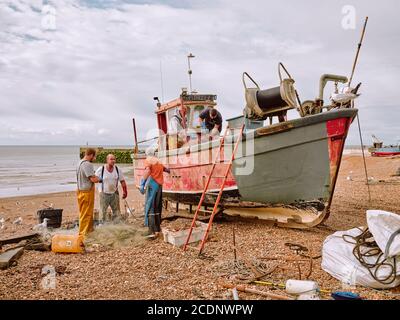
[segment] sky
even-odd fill
[[[245,103],[241,76],[244,71],[249,72],[264,89],[280,85],[277,70],[278,62],[283,62],[295,80],[301,100],[317,98],[319,78],[324,72],[349,76],[365,16],[370,16],[353,83],[362,82],[361,95],[356,101],[365,143],[371,144],[371,133],[392,145],[400,139],[399,125],[400,65],[398,54],[400,47],[400,2],[396,0],[373,1],[361,0],[292,1],[178,0],[153,1],[139,0],[0,0],[0,145],[129,145],[133,143],[132,117],[135,117],[140,140],[153,135],[149,132],[156,127],[154,95],[165,102],[179,96],[182,87],[188,87],[187,56],[192,51],[193,88],[200,92],[218,94],[218,107],[225,119],[242,114]],[[360,144],[356,121],[351,128],[347,143],[354,145]],[[325,99],[333,90],[333,85],[327,85]],[[291,111],[291,118],[297,117],[296,111]]]

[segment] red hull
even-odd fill
[[[391,156],[400,155],[400,152],[372,152],[371,155],[373,156],[380,157],[384,157]]]

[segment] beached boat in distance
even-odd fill
[[[400,143],[395,146],[392,145],[388,146],[383,146],[383,142],[378,139],[375,135],[372,135],[373,141],[373,147],[369,148],[369,152],[370,152],[372,156],[381,157],[389,156],[400,155]]]
[[[243,124],[244,129],[234,161],[224,186],[222,199],[219,205],[220,210],[227,214],[269,220],[278,225],[296,228],[306,228],[318,225],[328,217],[348,129],[357,113],[351,100],[338,102],[332,101],[326,105],[322,102],[325,85],[330,81],[336,84],[349,82],[347,77],[328,74],[321,77],[319,95],[316,100],[308,100],[301,103],[294,86],[294,81],[283,65],[279,64],[280,86],[262,91],[257,83],[246,73],[243,74],[243,80],[246,104],[244,110],[238,106],[238,112],[243,115],[226,120],[229,128],[219,155],[220,139],[211,139],[208,135],[204,135],[198,125],[198,114],[206,108],[215,108],[217,95],[211,94],[201,94],[183,91],[178,98],[164,104],[157,103],[156,113],[159,132],[157,157],[171,169],[171,174],[165,174],[164,178],[163,195],[165,200],[190,205],[197,205],[205,187],[215,156],[221,157],[211,179],[204,206],[214,205],[217,194],[220,190],[229,158]],[[180,148],[170,148],[169,143],[170,134],[169,121],[178,107],[183,104],[188,108],[187,124],[188,132],[188,143]],[[137,152],[134,156],[135,182],[138,186],[144,170],[145,155]],[[291,109],[296,109],[300,115],[295,119],[287,120],[287,111]],[[286,73],[286,79],[281,74],[282,68]],[[252,82],[253,86],[249,88],[246,82]]]

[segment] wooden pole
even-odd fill
[[[234,259],[235,263],[237,262],[237,258],[236,245],[235,233],[235,229],[234,225],[232,229],[233,231],[233,241],[234,255]]]
[[[365,20],[362,32],[360,41],[358,44],[358,46],[355,59],[353,63],[352,71],[351,74],[348,87],[349,86],[350,87],[353,77],[355,70],[356,65],[358,60],[359,53],[361,48],[363,39],[364,37],[367,24],[368,20],[368,15],[365,19]]]
[[[134,154],[136,155],[138,152],[137,134],[135,120],[133,117],[132,119],[134,134],[134,144],[135,142],[134,149]]]
[[[236,285],[224,283],[221,285],[225,288],[230,289],[236,288],[239,291],[255,294],[263,296],[268,297],[275,300],[294,300],[294,298],[286,296],[276,294],[264,291],[248,288],[242,285]]]

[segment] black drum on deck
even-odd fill
[[[256,95],[258,104],[259,106],[264,112],[269,110],[271,108],[276,108],[285,107],[288,103],[284,101],[281,96],[281,89],[279,85],[278,87],[276,87],[264,90],[259,90]]]

